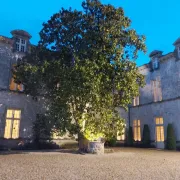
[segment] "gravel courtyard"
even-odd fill
[[[12,154],[0,154],[0,179],[3,180],[87,180],[129,180],[136,180],[140,179],[145,180],[151,179],[152,180],[169,180],[180,179],[180,152],[172,152],[157,150],[150,150],[127,148],[121,148],[112,153],[98,156],[96,155],[84,155],[62,152],[40,152]]]

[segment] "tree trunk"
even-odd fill
[[[78,141],[79,151],[85,153],[89,152],[88,151],[88,143],[89,143],[88,139],[86,139],[83,135],[79,134],[78,137]]]

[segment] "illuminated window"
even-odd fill
[[[117,140],[124,141],[125,139],[125,129],[124,127],[121,135],[117,135]],[[118,134],[118,133],[117,132],[117,134]]]
[[[21,110],[17,110],[9,109],[7,110],[6,119],[6,123],[5,127],[4,138],[8,139],[13,138],[11,139],[15,139],[19,138],[19,130],[20,124],[21,114]]]
[[[138,106],[139,104],[139,96],[138,96],[134,98],[133,101],[133,106]]]
[[[133,122],[133,126],[134,140],[137,141],[141,141],[141,135],[140,124],[140,120],[134,120]]]
[[[157,80],[153,80],[152,83],[152,88],[154,100],[154,102],[161,101],[162,101],[162,94],[161,83],[159,79],[159,77]]]
[[[21,91],[21,93],[24,89],[24,88],[23,84],[17,84],[14,82],[14,78],[11,78],[10,86],[10,90],[15,91]]]
[[[18,38],[16,40],[16,50],[21,52],[25,52],[26,50],[26,40]]]
[[[156,119],[155,117],[156,129],[156,142],[163,142],[164,140],[164,133],[163,118],[161,117],[157,117]]]

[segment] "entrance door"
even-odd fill
[[[160,149],[164,149],[164,131],[163,118],[161,117],[156,117],[155,119],[156,127],[155,131],[156,135],[155,133],[156,139],[156,147]]]

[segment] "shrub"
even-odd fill
[[[128,131],[127,138],[127,145],[129,146],[133,146],[133,134],[132,127],[130,126]]]
[[[176,150],[176,140],[173,127],[172,124],[168,124],[167,131],[167,145],[166,143],[167,149],[172,150]]]
[[[15,150],[45,150],[54,149],[58,149],[60,148],[59,145],[56,144],[56,143],[49,141],[51,142],[45,141],[39,141],[37,145],[37,142],[36,142],[30,141],[32,142],[26,142],[18,145],[18,147],[12,149]]]
[[[145,124],[143,129],[143,133],[142,142],[143,147],[148,147],[146,148],[150,147],[150,130],[148,125],[146,124]]]
[[[50,140],[51,138],[51,125],[46,117],[42,114],[37,114],[36,120],[33,124],[33,142],[37,144],[37,145],[39,144],[41,139],[45,139]]]
[[[115,147],[116,145],[116,141],[117,141],[116,137],[113,137],[109,138],[106,142],[107,145],[111,147]]]

